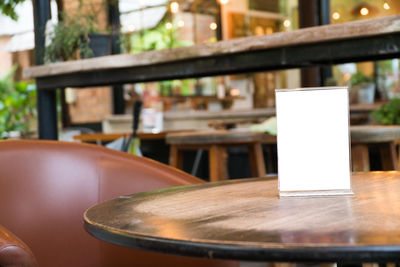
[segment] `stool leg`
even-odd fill
[[[397,155],[394,142],[390,142],[388,143],[384,143],[379,145],[380,151],[382,164],[382,168],[384,171],[393,170],[398,170],[398,166]]]
[[[173,145],[172,144],[170,148],[169,165],[171,166],[179,169],[183,169],[183,151],[179,149],[179,148]]]
[[[209,150],[209,159],[210,177],[210,181],[213,182],[228,179],[227,164],[227,157],[226,148],[216,145],[212,145]]]
[[[191,175],[196,176],[197,171],[199,166],[202,155],[204,151],[201,149],[200,149],[196,152],[196,156],[195,159],[191,173]]]
[[[359,144],[357,145],[353,145],[351,148],[352,172],[364,171],[370,171],[369,155],[368,150],[368,146],[364,144]]]
[[[265,177],[266,175],[266,171],[264,158],[262,149],[262,145],[260,143],[256,143],[254,144],[248,145],[248,151],[250,163],[252,171],[252,175],[255,177]]]

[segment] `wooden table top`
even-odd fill
[[[113,141],[122,137],[127,136],[129,136],[133,133],[85,133],[73,136],[73,139],[85,142],[86,142],[105,141],[103,142]],[[166,132],[161,132],[163,133],[138,133],[138,137],[142,140],[156,140],[165,139],[165,138],[167,134]]]
[[[166,136],[166,143],[173,145],[186,145],[201,144],[205,145],[218,144],[239,144],[257,142],[263,142],[266,138],[266,134],[259,132],[242,131],[226,130],[210,130],[208,131],[198,131],[178,133],[171,133]]]
[[[146,192],[117,198],[97,205],[87,210],[84,215],[85,227],[87,231],[96,237],[105,241],[129,247],[189,256],[246,260],[269,261],[286,261],[335,262],[346,260],[365,262],[399,262],[400,256],[400,172],[372,172],[352,174],[352,189],[355,196],[318,197],[310,198],[278,198],[278,182],[276,178],[245,179],[185,186]]]
[[[400,139],[400,125],[358,125],[356,126],[351,126],[350,129],[351,135],[351,139],[352,143],[374,143],[391,142],[397,139]]]
[[[370,143],[389,142],[400,139],[400,125],[358,125],[350,127],[351,141],[353,143]],[[185,130],[183,131],[172,131],[156,133],[138,133],[138,137],[142,140],[160,140],[165,139],[169,134],[169,142],[175,144],[179,144],[180,140],[184,140],[186,142],[197,141],[199,138],[204,141],[213,142],[208,136],[203,133],[213,133],[214,138],[227,142],[231,141],[223,134],[227,131],[199,131]],[[104,141],[112,141],[124,136],[128,136],[132,133],[114,133],[110,134],[102,133],[86,133],[72,137],[76,140],[87,142]],[[244,141],[253,140],[254,138],[258,139],[261,133],[255,133],[249,137],[248,132],[236,131],[231,131],[229,136],[236,139],[241,136]],[[276,143],[276,137],[265,133],[262,138],[262,142],[268,144],[272,144]],[[197,140],[192,139],[193,136],[197,136]],[[200,132],[200,138],[198,136]]]
[[[125,136],[129,136],[133,133],[129,132],[131,133],[85,133],[73,136],[73,139],[85,142],[90,142],[103,141],[105,142],[112,141]],[[179,132],[175,131],[163,131],[165,132],[154,133],[150,133],[140,132],[136,135],[142,140],[162,140],[166,138],[167,134],[171,133]],[[190,131],[191,130],[186,130],[188,131],[179,131],[180,132],[179,133]]]

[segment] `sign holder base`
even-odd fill
[[[336,196],[350,196],[355,194],[350,189],[346,189],[344,190],[320,190],[300,191],[280,191],[279,194],[279,198],[300,197],[315,197]]]

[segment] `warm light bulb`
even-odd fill
[[[169,22],[165,24],[166,29],[170,30],[171,28],[172,30],[172,23]]]
[[[339,12],[335,12],[332,14],[332,17],[334,20],[338,20],[340,17],[340,13]]]
[[[386,10],[389,10],[390,9],[390,5],[386,2],[383,4],[383,8]]]
[[[141,8],[144,7],[145,7],[146,3],[146,1],[144,0],[139,0],[139,4]]]
[[[179,3],[175,1],[174,1],[170,3],[170,9],[172,13],[178,13],[179,11]]]
[[[369,14],[369,9],[365,7],[363,7],[362,9],[361,7],[360,14],[364,16],[365,16]]]
[[[216,30],[217,28],[217,24],[214,22],[212,22],[209,27],[210,27],[211,30]]]
[[[291,25],[291,21],[289,19],[285,19],[283,22],[283,26],[286,28],[289,28]]]
[[[240,94],[240,90],[236,88],[234,88],[230,90],[230,95],[233,96],[233,97],[241,95]]]
[[[218,2],[222,5],[224,5],[228,3],[230,1],[228,0],[218,0]]]
[[[178,24],[179,29],[180,28],[184,27],[185,23],[183,20],[179,20],[177,26]]]
[[[137,30],[136,29],[134,25],[129,25],[128,30],[129,28],[129,31],[133,32],[133,31]]]

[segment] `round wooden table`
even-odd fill
[[[278,199],[277,178],[268,178],[235,180],[178,187],[141,193],[117,198],[97,205],[87,210],[84,215],[84,224],[87,231],[97,238],[116,244],[132,248],[190,256],[242,260],[300,262],[338,262],[347,261],[370,262],[400,262],[400,172],[387,172],[357,173],[352,175],[352,188],[354,196],[287,198]]]

